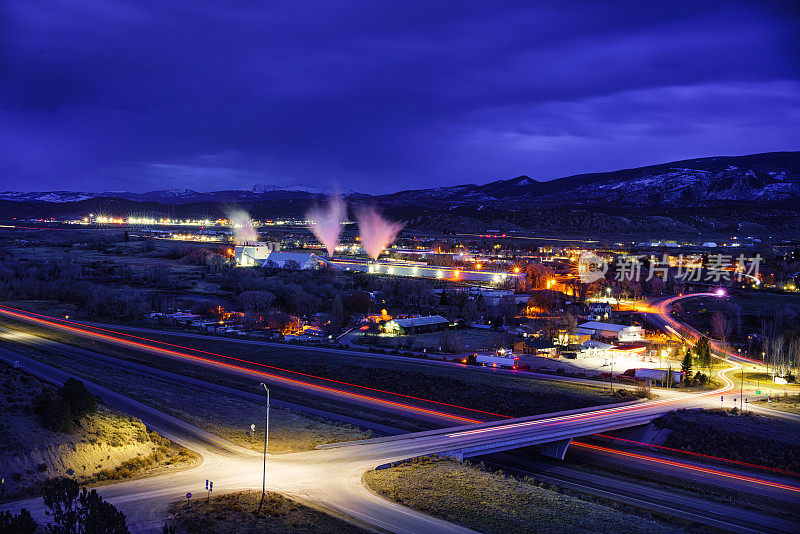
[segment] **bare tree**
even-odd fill
[[[726,342],[732,330],[733,325],[726,315],[720,312],[715,312],[712,317],[711,324],[715,337],[724,342]]]

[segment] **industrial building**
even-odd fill
[[[237,266],[256,266],[280,268],[315,269],[329,262],[312,253],[302,252],[280,252],[280,244],[273,242],[250,242],[238,245],[234,248],[234,261]]]
[[[517,342],[514,345],[514,352],[523,354],[547,357],[557,357],[557,347],[553,342],[543,339],[532,338]]]
[[[417,317],[402,319],[394,319],[386,322],[383,330],[387,333],[395,335],[408,335],[438,331],[446,329],[451,324],[448,320],[441,316],[437,315],[431,316]]]
[[[234,261],[237,266],[251,266],[262,265],[271,252],[277,252],[281,249],[278,243],[270,242],[246,242],[236,246],[234,250]]]
[[[643,339],[643,330],[641,326],[630,326],[599,322],[593,321],[578,325],[579,330],[592,332],[592,335],[602,338],[614,338],[620,341],[637,341]]]
[[[522,273],[484,271],[480,270],[466,270],[457,268],[429,266],[423,263],[402,261],[381,263],[375,262],[364,262],[333,259],[330,264],[334,267],[349,271],[358,271],[379,274],[410,277],[438,279],[454,281],[475,282],[494,285],[501,285],[514,282],[525,275]]]

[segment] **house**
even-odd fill
[[[598,319],[609,318],[612,312],[612,307],[606,302],[598,303],[592,303],[589,307],[589,312],[590,318],[597,320]]]
[[[408,335],[438,331],[446,329],[451,324],[448,320],[438,315],[432,315],[434,316],[415,317],[403,319],[395,319],[387,321],[384,326],[384,332],[395,335]]]
[[[548,357],[557,357],[557,348],[555,344],[547,340],[533,338],[518,342],[514,344],[514,352],[523,354]]]
[[[584,331],[591,331],[593,336],[606,339],[616,339],[620,341],[635,341],[643,339],[643,330],[641,326],[632,326],[620,325],[609,323],[605,323],[593,321],[578,325],[578,328]]]

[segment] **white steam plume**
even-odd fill
[[[357,211],[357,215],[360,235],[362,243],[367,254],[373,259],[377,259],[381,252],[394,241],[397,235],[403,227],[404,223],[388,221],[381,216],[374,207],[362,207]]]
[[[311,230],[320,243],[326,248],[329,257],[333,257],[342,229],[342,224],[346,222],[346,204],[339,195],[330,197],[324,208],[318,205],[312,206],[306,214],[306,219],[311,222]]]
[[[240,210],[235,210],[228,213],[228,219],[230,221],[236,244],[242,244],[246,242],[251,242],[258,241],[258,235],[247,212]]]

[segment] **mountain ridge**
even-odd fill
[[[514,205],[535,203],[542,206],[596,206],[612,203],[621,207],[633,208],[660,205],[695,207],[721,202],[770,203],[800,201],[800,151],[763,153],[740,156],[717,156],[684,160],[606,172],[580,174],[544,181],[525,175],[478,184],[466,184],[424,189],[413,189],[378,195],[349,192],[345,198],[355,201],[408,206],[429,204],[432,200],[452,205],[510,203]],[[259,185],[247,190],[233,189],[205,192],[188,189],[169,189],[142,193],[122,192],[89,193],[72,191],[0,192],[0,200],[41,203],[75,202],[95,198],[118,198],[140,202],[156,202],[175,205],[206,202],[219,203],[243,203],[286,200],[305,201],[321,200],[326,196],[323,192],[309,188],[286,189],[268,185]]]

